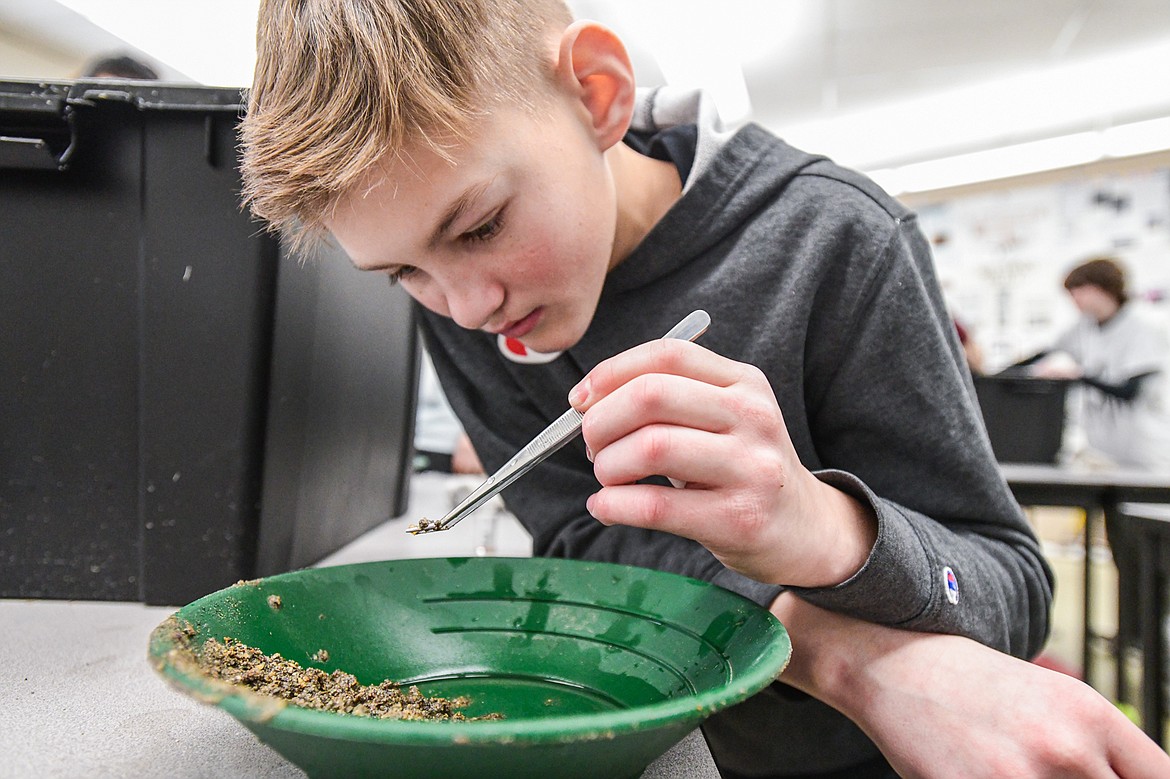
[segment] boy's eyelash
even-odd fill
[[[412,266],[403,266],[387,273],[389,282],[392,286],[397,284],[404,278],[412,274],[416,269]]]
[[[477,242],[489,240],[497,235],[503,227],[503,217],[504,209],[501,209],[490,218],[475,228],[467,232],[460,236],[463,241],[468,242]]]
[[[461,235],[459,240],[468,243],[484,242],[490,240],[500,233],[504,223],[503,219],[504,209],[502,208],[490,218],[475,228]],[[417,271],[413,266],[405,265],[387,272],[389,283],[394,286]]]

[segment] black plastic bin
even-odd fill
[[[240,210],[235,130],[243,107],[239,91],[144,82],[52,83],[0,81],[0,409],[0,597],[107,599],[178,605],[236,581],[308,565],[402,510],[406,504],[418,358],[412,306],[403,294],[362,275],[336,250],[302,263]]]
[[[1056,463],[1061,448],[1064,430],[1066,394],[1070,381],[1034,378],[1018,375],[974,376],[977,396],[994,454],[999,462],[1018,463]]]

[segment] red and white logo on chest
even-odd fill
[[[560,356],[563,352],[542,353],[525,346],[522,342],[516,339],[506,337],[501,334],[498,338],[498,345],[500,352],[508,359],[519,364],[543,364],[551,362]]]

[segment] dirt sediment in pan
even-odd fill
[[[387,680],[371,685],[362,685],[353,675],[340,670],[326,671],[301,665],[276,653],[268,655],[260,650],[228,637],[223,640],[209,639],[193,650],[198,666],[210,676],[231,684],[246,687],[262,695],[272,696],[302,707],[351,715],[385,719],[455,721],[496,720],[504,718],[499,713],[470,718],[459,711],[471,702],[463,697],[452,698],[427,697],[414,685],[404,690],[397,683]],[[322,651],[314,658],[327,657]]]

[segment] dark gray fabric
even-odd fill
[[[955,331],[943,306],[928,247],[909,212],[860,175],[789,147],[760,128],[749,124],[720,146],[709,163],[695,168],[684,195],[608,279],[591,328],[577,345],[548,365],[516,365],[501,357],[494,338],[427,313],[421,322],[427,345],[449,398],[488,470],[496,468],[567,407],[567,391],[601,360],[663,333],[689,311],[704,307],[714,322],[699,343],[723,355],[756,365],[769,377],[799,456],[821,478],[873,505],[879,520],[878,541],[864,569],[836,588],[796,591],[811,603],[874,622],[918,630],[959,634],[1022,657],[1038,653],[1047,634],[1052,579],[1035,539],[999,472],[981,424]],[[629,528],[604,528],[585,512],[585,499],[598,488],[579,439],[504,493],[505,502],[533,535],[535,554],[612,561],[676,572],[713,582],[767,605],[782,591],[725,570],[703,547],[681,538]],[[833,770],[872,758],[876,750],[861,732],[838,713],[805,696],[778,694],[777,687],[711,720],[704,729],[717,761],[742,775]],[[946,598],[946,568],[959,582],[957,604]]]

